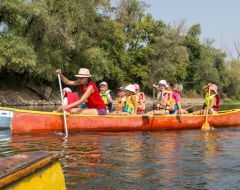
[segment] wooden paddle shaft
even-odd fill
[[[153,88],[153,98],[152,103],[153,109],[153,111],[155,107],[154,103],[155,105],[154,101],[155,103],[155,88]]]
[[[65,137],[68,137],[68,132],[67,123],[66,116],[66,112],[67,111],[63,110],[63,117],[64,123]],[[61,80],[59,72],[58,75],[58,79],[60,91],[61,97],[62,107],[64,103],[63,98],[63,94]]]
[[[208,96],[207,107],[206,116],[206,120],[205,120],[207,123],[208,119],[208,113],[209,109],[210,97],[210,93],[211,91],[209,86],[208,92]]]

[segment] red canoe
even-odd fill
[[[67,119],[68,128],[69,132],[90,131],[112,132],[115,131],[146,131],[169,130],[194,129],[200,129],[205,120],[205,115],[128,115],[130,116],[122,115],[107,115],[103,116],[68,114]],[[57,131],[64,131],[63,118],[61,113],[46,112],[36,111],[22,110],[14,109],[14,115],[12,120],[11,127],[12,133],[47,133]],[[215,128],[224,127],[240,126],[240,109],[235,110],[227,111],[214,115],[209,115],[208,121],[211,126]]]

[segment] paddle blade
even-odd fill
[[[211,128],[207,120],[203,123],[203,124],[201,128],[202,131],[210,131],[211,129]]]

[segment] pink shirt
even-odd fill
[[[177,104],[180,100],[180,94],[179,93],[174,91],[172,95],[172,98],[176,100]]]

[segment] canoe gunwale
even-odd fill
[[[183,117],[195,117],[206,116],[204,115],[195,115],[191,114],[177,115],[176,114],[170,115],[158,115],[154,114],[150,115],[144,114],[123,115],[119,114],[120,115],[116,114],[98,115],[87,115],[73,114],[67,113],[67,116],[80,117],[104,117],[109,118],[107,117],[114,118],[119,118],[144,117],[162,117],[160,118],[169,117],[174,117],[178,116]],[[50,112],[44,111],[24,110],[13,108],[0,107],[0,110],[9,110],[22,113],[28,113],[46,115],[55,115],[55,116],[59,115],[63,115],[63,113]],[[208,115],[212,117],[216,116],[225,115],[230,113],[239,112],[240,110],[240,109],[234,109],[230,110],[224,110],[217,114],[210,114]]]
[[[29,175],[30,175],[38,170],[50,165],[59,160],[59,153],[55,152],[50,152],[52,153],[42,151],[41,152],[37,152],[37,154],[43,154],[38,156],[37,157],[37,158],[18,166],[12,170],[4,172],[6,173],[1,175],[0,176],[0,188],[2,188],[11,184]],[[30,154],[30,156],[36,152],[30,152],[32,153],[27,153],[26,155]],[[6,158],[1,158],[2,162],[4,162],[4,159],[8,159]],[[25,155],[23,154],[22,154],[20,155]],[[17,155],[12,156],[13,157]]]

